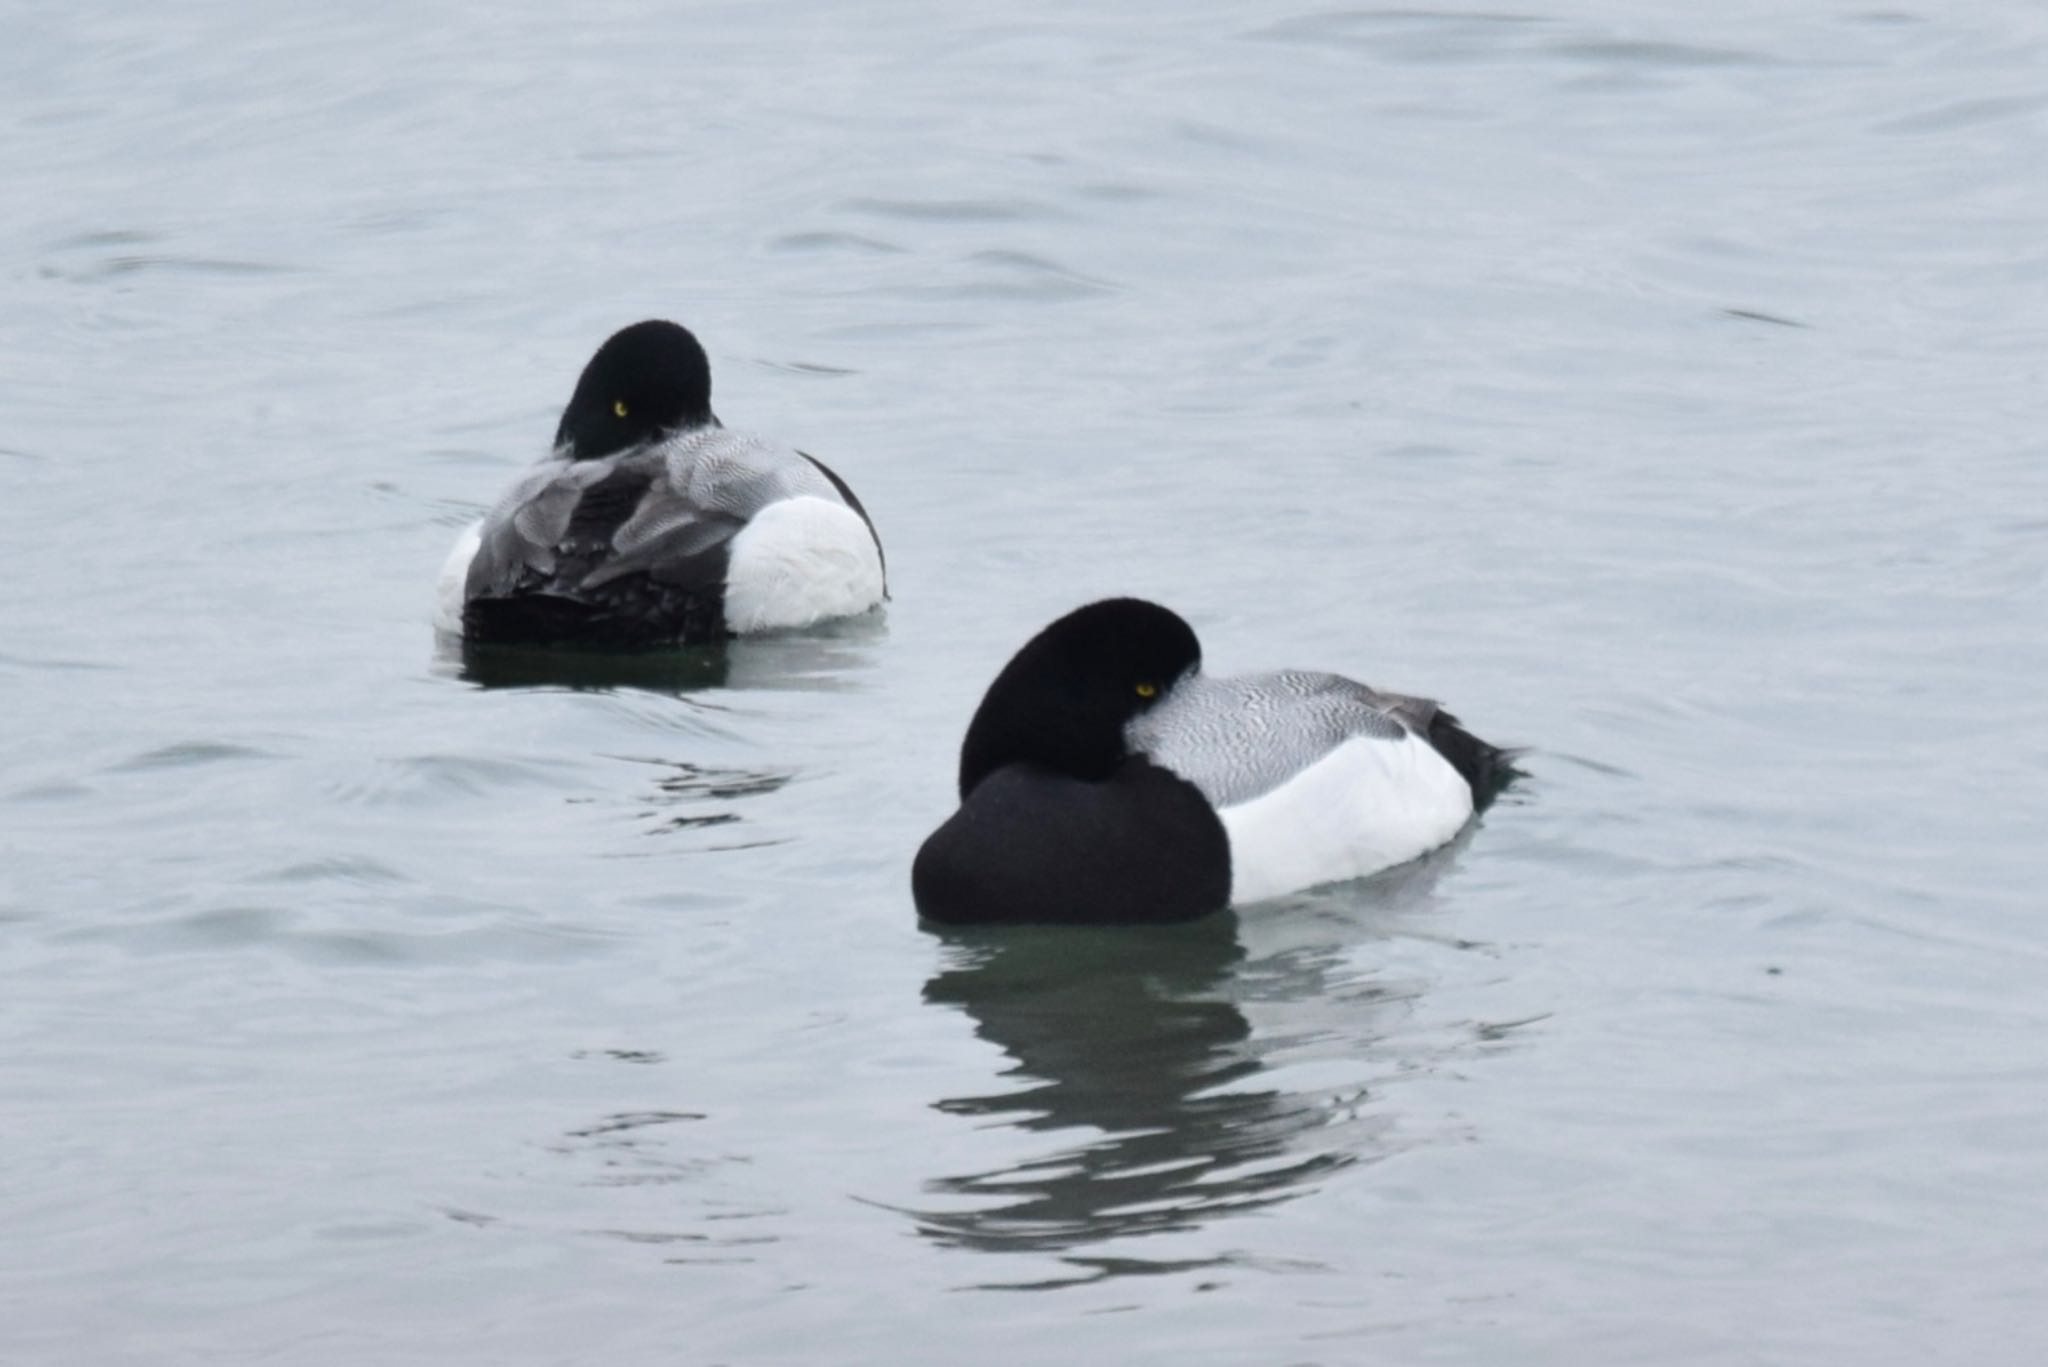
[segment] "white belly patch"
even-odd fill
[[[452,636],[462,636],[466,583],[469,568],[481,545],[483,520],[479,519],[461,533],[444,563],[437,585],[435,626],[437,631]]]
[[[771,503],[738,532],[731,544],[726,583],[725,616],[728,628],[735,634],[805,626],[829,619],[861,613],[882,602],[885,578],[878,548],[864,519],[844,504],[813,496],[802,496]]]
[[[1449,841],[1474,813],[1470,786],[1425,738],[1411,734],[1400,741],[1361,737],[1345,742],[1275,790],[1219,811],[1232,847],[1232,904],[1256,901],[1321,884],[1362,877],[1415,858]]]

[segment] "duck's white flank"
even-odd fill
[[[760,510],[732,539],[726,581],[725,616],[729,630],[738,633],[807,626],[830,618],[858,614],[880,603],[884,592],[883,567],[874,537],[863,518],[843,503],[809,495],[779,500]]]
[[[1409,732],[1399,739],[1364,736],[1346,741],[1278,787],[1246,802],[1218,809],[1232,849],[1232,905],[1252,902],[1321,884],[1361,877],[1415,858],[1449,841],[1474,814],[1471,786],[1425,738]]]
[[[435,625],[437,631],[450,636],[462,636],[466,581],[469,567],[480,547],[484,520],[479,518],[461,533],[445,561],[438,580]]]

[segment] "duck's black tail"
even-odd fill
[[[1512,762],[1522,751],[1494,746],[1474,736],[1450,713],[1439,710],[1431,719],[1428,732],[1429,741],[1467,781],[1473,792],[1475,810],[1483,810],[1503,790],[1523,774]]]
[[[593,621],[600,612],[587,603],[561,596],[539,593],[529,593],[513,596],[475,599],[464,605],[463,632],[465,640],[478,645],[528,645],[587,641],[591,638]]]
[[[727,636],[719,593],[661,583],[646,575],[629,575],[603,585],[599,592],[570,595],[541,589],[473,599],[463,607],[464,639],[479,645],[547,646],[606,651],[634,651],[722,641]]]

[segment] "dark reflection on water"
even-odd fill
[[[709,646],[629,653],[482,645],[436,634],[433,669],[479,688],[612,695],[626,711],[646,712],[636,701],[651,695],[685,703],[684,709],[656,702],[649,724],[690,736],[694,753],[611,753],[608,758],[661,770],[635,814],[657,834],[699,833],[739,825],[747,815],[746,800],[771,795],[783,789],[800,771],[788,766],[731,763],[730,724],[743,703],[710,694],[759,692],[840,692],[858,689],[875,664],[876,649],[886,638],[886,618],[878,612],[805,630],[752,636]],[[728,851],[784,843],[781,837],[720,834],[698,848]]]
[[[782,1237],[776,1227],[788,1210],[776,1202],[762,1200],[745,1185],[746,1159],[705,1150],[691,1140],[691,1132],[708,1117],[702,1111],[684,1109],[645,1109],[607,1113],[565,1133],[550,1149],[576,1161],[584,1171],[579,1180],[588,1187],[632,1195],[634,1199],[619,1208],[634,1223],[579,1227],[583,1235],[659,1249],[665,1264],[747,1264]],[[637,1051],[604,1051],[578,1055],[638,1063],[659,1061]],[[662,1228],[645,1223],[656,1211],[666,1223]]]
[[[1386,1156],[1397,1144],[1369,1080],[1414,1064],[1414,1040],[1403,1041],[1402,1064],[1374,1059],[1377,1046],[1407,1019],[1423,984],[1370,979],[1349,960],[1354,946],[1390,934],[1433,900],[1433,886],[1460,846],[1374,880],[1218,916],[1192,926],[1101,930],[1062,928],[942,930],[950,963],[924,987],[926,1002],[957,1007],[1017,1063],[1006,1075],[1032,1085],[937,1102],[944,1112],[1078,1139],[1006,1169],[935,1178],[930,1191],[978,1201],[975,1210],[911,1211],[921,1234],[951,1248],[1059,1254],[1078,1276],[1028,1285],[1051,1286],[1129,1274],[1169,1272],[1229,1259],[1165,1260],[1086,1255],[1081,1250],[1111,1240],[1194,1229],[1217,1218],[1291,1201],[1336,1171]],[[1328,1058],[1354,1063],[1358,1082],[1308,1089],[1279,1086],[1276,1065]]]
[[[873,666],[872,649],[886,638],[886,617],[878,612],[801,631],[754,636],[708,646],[625,653],[487,645],[441,636],[436,638],[435,667],[482,688],[561,688],[587,691],[625,689],[677,694],[723,688],[813,691],[837,691],[857,687],[857,677]]]
[[[728,804],[778,791],[794,777],[794,770],[770,770],[723,766],[708,766],[681,760],[640,759],[635,762],[658,766],[667,772],[656,784],[650,813],[657,831],[687,831],[741,822],[743,814]]]
[[[725,686],[731,666],[722,646],[669,651],[618,654],[487,645],[465,641],[443,643],[441,657],[462,680],[486,688],[550,687],[583,690],[635,688],[658,692],[681,693]]]
[[[1008,1170],[942,1178],[932,1187],[949,1195],[994,1198],[995,1204],[969,1212],[920,1216],[921,1231],[944,1244],[989,1250],[1061,1251],[1108,1238],[1188,1228],[1218,1214],[1273,1204],[1319,1173],[1353,1160],[1349,1154],[1313,1152],[1282,1161],[1293,1137],[1329,1118],[1318,1102],[1244,1084],[1262,1070],[1246,1017],[1227,996],[1231,974],[1246,962],[1234,918],[1226,916],[1180,932],[1030,932],[968,950],[965,963],[936,975],[925,987],[926,1001],[960,1006],[976,1020],[978,1034],[1005,1049],[1037,1086],[940,1102],[940,1109],[959,1115],[999,1118],[1027,1131],[1097,1131],[1100,1137]]]

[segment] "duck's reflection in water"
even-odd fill
[[[601,715],[623,715],[631,721],[629,730],[601,730],[603,758],[656,769],[660,775],[632,813],[651,833],[678,834],[734,826],[763,804],[746,801],[781,791],[801,770],[795,766],[734,761],[752,757],[734,744],[753,705],[743,695],[749,692],[850,692],[864,687],[875,665],[876,647],[887,637],[886,617],[879,611],[798,631],[768,633],[702,646],[624,653],[477,644],[443,634],[436,636],[433,669],[481,689],[607,696]],[[701,849],[727,851],[781,843],[785,837],[718,832]]]
[[[484,688],[561,688],[573,690],[633,689],[679,695],[714,689],[828,691],[853,690],[873,665],[873,648],[887,637],[886,616],[878,611],[797,631],[769,633],[708,645],[623,653],[478,644],[443,634],[436,637],[434,669]]]
[[[549,688],[583,691],[637,689],[659,693],[680,694],[725,687],[731,667],[725,646],[713,646],[628,654],[487,645],[445,639],[437,645],[437,668],[482,688]]]
[[[973,1208],[912,1212],[922,1234],[946,1245],[987,1251],[1057,1253],[1086,1280],[1125,1273],[1172,1271],[1220,1260],[1080,1256],[1078,1251],[1114,1240],[1193,1229],[1217,1218],[1294,1199],[1337,1170],[1384,1157],[1398,1141],[1377,1084],[1418,1067],[1418,1040],[1386,1041],[1406,1027],[1424,983],[1376,977],[1362,948],[1397,935],[1426,937],[1425,912],[1453,848],[1370,881],[1169,928],[945,930],[947,966],[926,983],[925,1000],[965,1011],[980,1034],[1016,1061],[1005,1075],[1023,1085],[937,1103],[946,1112],[1061,1138],[1052,1150],[998,1170],[933,1179],[928,1191],[976,1201]]]

